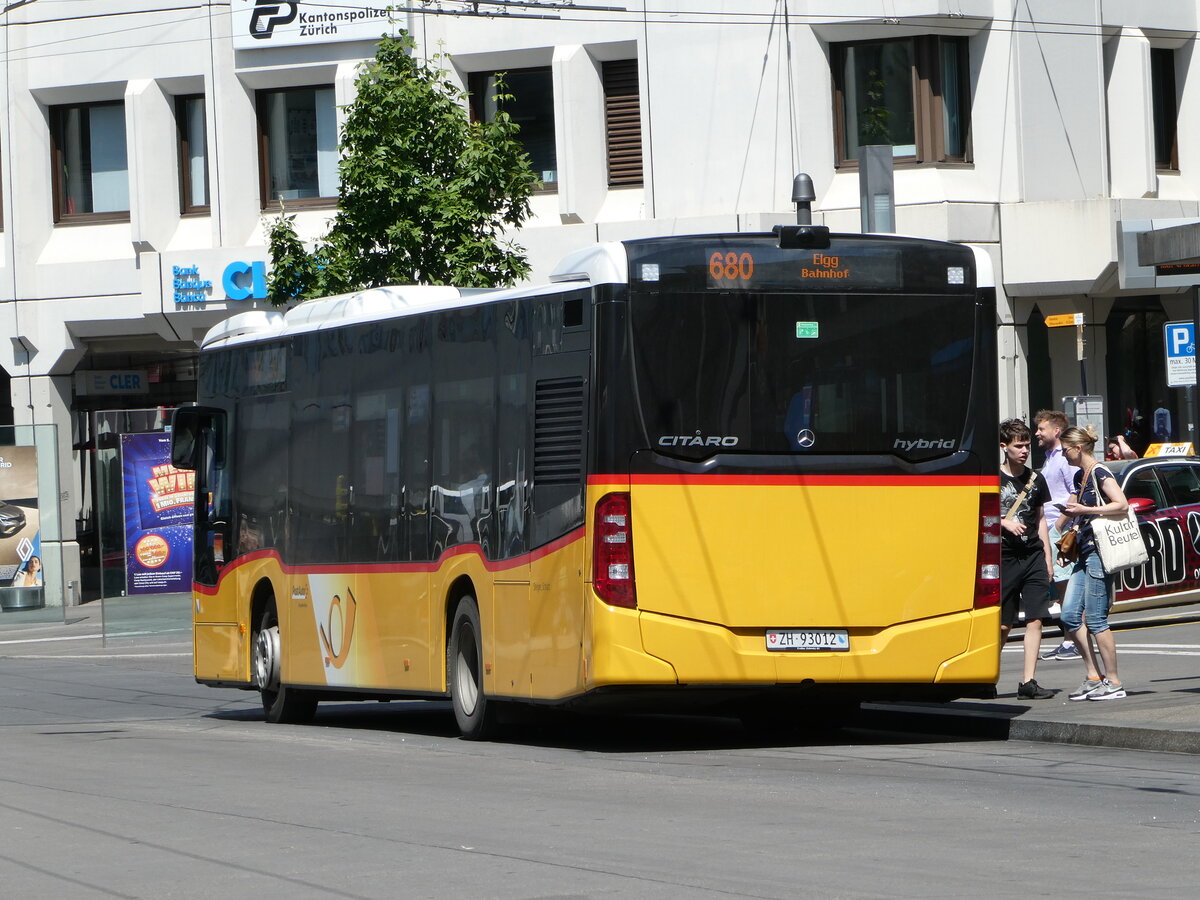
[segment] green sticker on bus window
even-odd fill
[[[819,323],[815,322],[796,322],[796,338],[814,339],[819,337]]]

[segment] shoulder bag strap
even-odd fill
[[[1097,462],[1090,468],[1088,475],[1092,482],[1093,489],[1097,506],[1102,505],[1099,501],[1103,499],[1099,491],[1099,483],[1096,474],[1096,469],[1102,466]],[[1089,514],[1089,519],[1099,515],[1099,513]],[[1088,479],[1084,479],[1085,483]],[[1081,495],[1082,493],[1082,486],[1081,488]]]
[[[1004,518],[1007,520],[1012,520],[1033,485],[1037,472],[1030,466],[1030,475],[1023,489],[1020,493]]]

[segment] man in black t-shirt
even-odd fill
[[[1000,479],[1002,605],[1001,610],[1001,633],[1003,642],[1023,611],[1025,628],[1023,677],[1017,689],[1017,699],[1046,699],[1054,696],[1052,692],[1041,687],[1034,678],[1042,634],[1042,621],[1049,613],[1048,589],[1053,567],[1048,530],[1042,507],[1051,500],[1049,488],[1044,478],[1027,465],[1030,453],[1031,433],[1026,423],[1019,419],[1009,419],[1000,424],[1000,444],[1003,455]]]

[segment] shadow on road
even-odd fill
[[[1007,737],[1007,721],[992,719],[973,721],[901,711],[864,709],[840,729],[796,722],[749,730],[736,718],[712,715],[636,714],[617,716],[520,706],[507,712],[494,742],[584,752],[620,754],[801,747],[861,746],[1003,740]],[[452,739],[458,736],[449,701],[393,701],[384,703],[321,703],[310,727],[355,730]],[[213,712],[207,717],[231,721],[262,722],[262,713],[254,708]]]

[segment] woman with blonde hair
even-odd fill
[[[1115,640],[1107,620],[1115,590],[1115,577],[1104,572],[1090,523],[1095,516],[1122,514],[1128,509],[1128,502],[1114,475],[1095,460],[1094,449],[1099,436],[1091,426],[1069,428],[1060,437],[1064,455],[1070,465],[1079,467],[1075,477],[1075,489],[1064,507],[1064,514],[1073,518],[1078,531],[1078,556],[1074,564],[1062,604],[1061,620],[1065,631],[1073,637],[1085,663],[1086,676],[1081,686],[1069,695],[1070,700],[1106,700],[1123,698],[1127,695],[1118,674]],[[1104,669],[1102,674],[1089,640],[1089,633],[1094,635]]]

